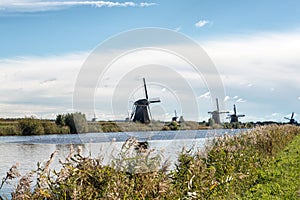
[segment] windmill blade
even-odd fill
[[[234,103],[234,113],[236,116],[236,105]]]
[[[130,119],[132,120],[134,116],[136,108],[135,104],[134,106],[133,104],[132,109],[131,115]]]
[[[149,103],[156,103],[161,102],[160,98],[151,98],[149,101]]]
[[[134,116],[135,111],[132,111],[130,119],[132,120]]]
[[[216,101],[217,111],[219,111],[219,105],[218,98],[216,98]]]
[[[284,119],[289,120],[290,120],[290,118],[284,117]]]
[[[148,99],[148,94],[146,84],[145,78],[143,78],[144,88],[147,101]]]
[[[229,111],[220,111],[217,113],[222,114],[229,114]]]
[[[237,115],[237,117],[245,117],[245,115]]]
[[[151,122],[152,120],[152,116],[149,104],[148,107],[147,105],[149,112]]]
[[[294,112],[292,112],[291,118],[292,120],[294,116]]]

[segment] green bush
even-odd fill
[[[33,118],[35,117],[31,117],[29,118],[27,117],[19,121],[19,127],[21,131],[22,135],[41,135],[45,133],[43,125],[40,120]]]
[[[21,134],[21,130],[20,132],[19,126],[15,125],[10,125],[6,126],[0,126],[0,136],[6,136],[19,135]]]

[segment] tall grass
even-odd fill
[[[61,165],[60,171],[51,170],[49,166],[54,158],[54,154],[45,164],[39,166],[34,172],[37,176],[36,184],[32,185],[32,174],[22,177],[12,195],[13,199],[217,199],[229,199],[240,198],[260,179],[261,171],[268,167],[274,156],[284,148],[300,132],[300,128],[295,126],[281,126],[273,125],[271,126],[259,127],[253,130],[233,136],[226,135],[213,140],[201,151],[195,153],[191,150],[183,150],[179,156],[175,168],[170,171],[168,162],[164,162],[159,154],[155,154],[151,149],[140,149],[136,148],[137,141],[132,138],[125,143],[118,157],[114,158],[110,165],[103,165],[101,159],[82,156],[80,152],[72,152]]]

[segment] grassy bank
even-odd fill
[[[59,126],[54,122],[56,121],[50,120],[36,119],[32,117],[27,117],[29,118],[15,119],[0,119],[0,136],[11,136],[30,135],[34,135],[55,134],[68,134],[71,132],[70,131],[69,127],[65,126]]]
[[[298,135],[286,148],[277,155],[272,160],[266,168],[262,169],[259,174],[259,178],[254,186],[249,190],[247,192],[244,199],[300,199],[300,135]]]
[[[137,142],[133,139],[126,142],[118,156],[111,159],[110,165],[103,165],[100,158],[83,157],[79,150],[70,154],[62,164],[61,171],[55,172],[49,168],[54,156],[53,154],[50,160],[39,166],[37,170],[19,178],[19,182],[13,194],[13,199],[236,199],[262,197],[265,188],[269,187],[268,182],[273,181],[270,177],[274,176],[279,180],[291,167],[297,170],[292,177],[299,179],[298,173],[299,165],[296,154],[294,158],[290,159],[290,152],[297,153],[293,149],[298,143],[300,128],[295,126],[280,126],[274,125],[257,128],[251,131],[234,136],[226,136],[215,139],[208,144],[205,150],[194,153],[189,150],[185,150],[179,155],[175,169],[169,170],[168,165],[159,154],[155,154],[151,149],[137,149]],[[286,183],[278,181],[275,186],[279,188],[289,188]],[[276,162],[281,163],[282,168],[272,172],[272,166],[275,166]],[[37,174],[37,184],[33,185],[31,181],[33,173]],[[290,193],[300,188],[295,183]],[[6,180],[14,177],[13,169]],[[289,164],[282,161],[293,161]],[[278,190],[283,192],[286,190]]]
[[[64,124],[60,125],[56,124],[55,120],[46,120],[31,118],[13,119],[0,119],[0,136],[7,136],[30,135],[58,134],[65,134],[76,133],[74,122],[72,126],[68,126]],[[98,122],[88,122],[84,121],[84,130],[81,132],[123,132],[146,131],[150,131],[173,130],[188,130],[209,129],[210,127],[205,125],[201,125],[197,122],[189,121],[184,122],[179,125],[178,123],[170,123],[158,122],[154,121],[150,124],[147,125],[139,123],[127,122],[100,121]]]

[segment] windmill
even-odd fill
[[[178,118],[176,110],[174,110],[174,112],[175,116],[173,118],[172,116],[172,121],[177,121]]]
[[[134,122],[138,122],[146,124],[149,124],[150,122],[150,118],[151,114],[149,105],[152,103],[156,103],[160,102],[160,99],[158,98],[149,100],[148,95],[145,78],[143,78],[144,87],[145,93],[145,99],[140,99],[134,102],[133,106],[133,110],[131,116],[132,121]]]
[[[292,124],[297,124],[297,122],[294,118],[294,113],[293,111],[290,118],[285,117],[283,118],[289,120],[289,123]]]
[[[97,118],[95,113],[94,112],[94,117],[92,118],[92,122],[96,122]]]
[[[217,109],[218,110],[207,112],[213,116],[211,117],[214,121],[216,124],[221,124],[220,118],[220,114],[227,114],[230,112],[226,111],[220,111],[219,109],[219,105],[218,98],[216,98],[216,103]]]
[[[234,109],[234,114],[228,115],[227,119],[228,118],[230,118],[230,123],[240,122],[237,120],[242,117],[245,117],[245,115],[237,115],[236,106],[234,103],[234,107],[233,111]]]

